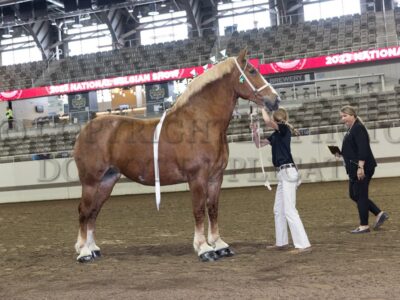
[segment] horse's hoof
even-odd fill
[[[199,258],[202,262],[206,262],[215,261],[218,259],[218,256],[215,251],[209,251],[204,253],[200,255],[199,254]]]
[[[79,263],[84,263],[91,262],[93,259],[92,255],[88,255],[86,256],[78,257],[77,260]]]
[[[216,254],[219,258],[224,257],[230,257],[234,255],[235,254],[228,246],[227,248],[223,248],[219,250],[215,251]]]
[[[102,257],[101,256],[101,254],[100,250],[96,250],[91,252],[92,254],[92,258],[94,259]]]

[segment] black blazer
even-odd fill
[[[343,140],[342,149],[342,155],[345,162],[346,171],[350,178],[357,178],[358,161],[361,160],[365,161],[364,169],[365,175],[371,177],[374,173],[375,168],[377,164],[372,152],[370,145],[370,141],[368,133],[364,125],[357,119],[353,125],[346,134]]]

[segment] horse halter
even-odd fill
[[[247,59],[246,62],[244,69],[243,70],[240,66],[237,60],[237,58],[235,58],[235,63],[241,74],[239,81],[242,83],[243,83],[243,77],[251,88],[254,94],[255,95],[259,94],[259,92],[266,88],[270,86],[270,84],[266,81],[264,77],[262,75],[261,77],[265,84],[261,87],[257,89],[254,86],[248,78],[244,72],[244,71],[249,63],[251,65],[248,61]]]

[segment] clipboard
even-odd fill
[[[333,155],[340,154],[338,155],[342,155],[342,154],[338,146],[328,146],[328,148]]]

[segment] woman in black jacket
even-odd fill
[[[373,201],[369,199],[368,192],[369,184],[377,165],[370,146],[370,141],[368,133],[364,125],[356,113],[355,109],[350,106],[344,106],[340,112],[342,122],[348,127],[348,131],[344,137],[342,147],[342,155],[345,163],[346,171],[349,177],[349,194],[351,199],[357,203],[360,220],[360,226],[350,232],[356,234],[370,232],[368,220],[369,214],[369,210],[377,217],[372,229],[378,229],[389,217],[387,213],[380,210]]]

